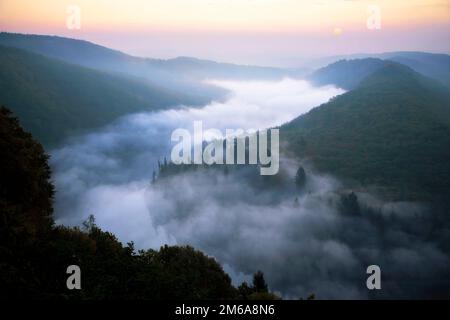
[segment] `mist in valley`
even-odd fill
[[[305,81],[286,78],[279,81],[226,81],[212,80],[208,83],[230,91],[227,101],[211,103],[201,108],[182,106],[166,111],[134,114],[124,117],[105,127],[85,135],[71,138],[62,148],[50,152],[56,191],[55,213],[59,224],[78,225],[92,213],[101,229],[113,232],[123,243],[133,241],[137,248],[157,248],[164,244],[191,245],[216,258],[237,284],[244,280],[249,281],[253,272],[262,269],[271,289],[288,298],[305,297],[313,292],[319,298],[423,297],[448,289],[449,270],[448,224],[439,224],[439,215],[430,215],[428,206],[418,203],[390,203],[364,192],[357,192],[358,208],[350,213],[345,206],[345,198],[351,191],[344,184],[333,177],[318,173],[310,163],[283,155],[280,164],[280,171],[277,176],[266,178],[259,176],[259,172],[250,167],[234,166],[228,172],[220,168],[190,171],[162,178],[151,184],[152,175],[165,156],[169,159],[171,147],[171,132],[178,127],[193,130],[193,121],[202,120],[205,129],[262,129],[280,125],[345,92],[332,86],[314,87]],[[382,272],[383,289],[380,293],[368,292],[366,285],[366,267],[373,264],[380,265]],[[300,164],[306,169],[306,183],[301,189],[295,186],[295,175]]]

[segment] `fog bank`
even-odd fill
[[[305,82],[287,79],[277,82],[252,82],[212,81],[234,92],[225,103],[212,103],[200,109],[189,108],[131,115],[93,133],[73,139],[63,148],[52,152],[53,179],[56,185],[56,210],[57,224],[78,225],[90,214],[94,214],[100,227],[114,233],[123,242],[134,241],[138,248],[156,248],[164,244],[189,244],[217,258],[236,283],[248,278],[258,269],[262,269],[271,288],[288,298],[299,298],[314,292],[319,298],[428,297],[442,293],[450,278],[447,268],[450,262],[448,251],[447,222],[438,224],[424,207],[418,204],[398,203],[385,203],[368,194],[358,194],[361,215],[348,215],[342,205],[343,185],[333,178],[316,173],[308,164],[285,158],[280,162],[280,173],[268,180],[260,176],[254,168],[233,168],[229,173],[219,169],[199,170],[175,175],[150,183],[153,170],[164,155],[168,155],[171,147],[170,136],[173,129],[181,127],[192,131],[193,120],[203,120],[205,129],[248,128],[258,129],[274,126],[290,120],[342,92],[334,87],[314,88]],[[365,285],[366,267],[371,264],[379,264],[383,273],[383,290],[378,293],[369,292]],[[294,175],[299,165],[304,165],[307,173],[306,185],[299,191],[294,185]]]

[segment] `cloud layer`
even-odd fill
[[[77,225],[90,214],[94,214],[100,227],[112,232],[123,242],[134,241],[138,248],[157,248],[163,244],[190,244],[217,258],[231,274],[236,283],[249,278],[258,268],[264,271],[271,288],[290,298],[303,297],[314,292],[319,298],[422,297],[442,296],[450,277],[447,267],[450,262],[448,252],[448,219],[436,225],[437,218],[418,204],[384,203],[367,194],[358,194],[364,215],[347,216],[341,207],[342,185],[333,178],[316,174],[307,164],[307,184],[301,192],[294,187],[294,174],[300,163],[291,159],[281,159],[279,176],[263,179],[253,167],[234,168],[226,174],[221,168],[188,172],[159,180],[154,184],[149,183],[157,161],[170,152],[170,135],[173,129],[179,127],[191,130],[193,120],[203,120],[205,128],[265,128],[283,123],[343,92],[331,87],[315,89],[305,82],[286,79],[279,82],[213,82],[217,85],[230,89],[233,93],[225,103],[213,103],[201,109],[189,108],[128,116],[101,130],[73,140],[63,148],[52,152],[52,164],[57,191],[56,200],[57,223]],[[378,293],[369,292],[365,285],[366,267],[371,264],[379,264],[383,273],[382,291]]]

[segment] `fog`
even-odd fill
[[[78,201],[79,189],[84,195],[86,188],[113,183],[125,183],[148,180],[157,164],[157,160],[170,155],[171,141],[171,133],[176,128],[184,128],[193,133],[193,121],[203,120],[203,129],[215,128],[223,131],[227,129],[257,129],[275,126],[284,123],[339,94],[344,91],[330,86],[319,88],[312,87],[305,81],[285,79],[277,82],[255,82],[209,81],[217,85],[233,91],[225,102],[213,102],[201,108],[180,107],[165,111],[134,114],[120,119],[108,126],[86,135],[73,138],[62,148],[51,152],[55,181],[59,190],[56,204],[60,212],[66,212],[66,207],[73,208],[73,203],[68,207],[67,202]],[[76,219],[78,214],[60,214],[65,219]]]
[[[172,110],[161,114],[166,120],[185,128],[192,130],[192,121],[203,120],[204,127],[222,130],[239,128],[246,129],[261,129],[280,125],[308,111],[313,107],[327,101],[332,97],[343,93],[343,90],[332,86],[317,88],[313,87],[305,81],[286,78],[281,81],[235,81],[213,80],[205,82],[231,91],[230,97],[224,102],[213,102],[202,108],[188,108],[181,110]]]
[[[164,244],[189,244],[216,258],[232,277],[235,284],[250,279],[253,272],[262,269],[271,289],[288,298],[300,298],[314,292],[318,298],[394,298],[442,296],[449,284],[448,223],[438,223],[423,204],[403,203],[386,203],[367,193],[357,193],[361,210],[359,215],[348,215],[341,207],[341,196],[349,192],[343,184],[332,177],[317,173],[309,162],[283,157],[280,164],[280,172],[276,177],[262,178],[253,167],[234,167],[228,172],[218,168],[190,171],[160,179],[151,185],[152,172],[157,169],[157,161],[170,154],[170,135],[174,128],[185,128],[191,131],[194,120],[203,120],[205,128],[250,128],[257,129],[275,126],[290,120],[344,91],[331,87],[315,88],[303,81],[285,79],[275,82],[209,81],[232,92],[226,102],[214,102],[202,108],[184,108],[152,113],[144,113],[127,116],[106,127],[67,142],[65,147],[52,152],[51,162],[56,190],[56,215],[58,224],[79,225],[90,214],[95,215],[97,224],[103,229],[113,232],[123,242],[134,241],[137,248],[157,248]],[[380,265],[382,272],[382,291],[370,292],[366,287],[366,267],[372,264]],[[304,165],[307,175],[306,186],[301,190],[295,189],[294,176],[299,165]]]

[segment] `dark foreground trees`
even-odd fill
[[[239,298],[246,300],[277,300],[281,298],[273,293],[269,292],[268,286],[265,280],[264,275],[262,271],[258,270],[253,276],[252,286],[249,286],[247,282],[243,282],[238,288]]]
[[[112,233],[103,231],[95,225],[95,220],[90,217],[84,225],[83,229],[54,226],[52,217],[53,187],[50,181],[50,171],[43,148],[27,133],[22,130],[18,122],[7,109],[1,107],[0,113],[0,298],[67,299],[233,299],[238,297],[238,290],[232,286],[231,280],[216,260],[188,246],[163,247],[159,250],[135,251],[133,243],[123,246]],[[81,290],[68,290],[66,284],[68,276],[66,270],[69,265],[78,265],[81,270]]]

